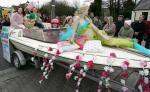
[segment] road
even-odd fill
[[[21,70],[18,70],[14,68],[11,64],[7,63],[8,62],[4,60],[2,56],[2,52],[1,45],[0,46],[0,92],[75,92],[75,89],[76,81],[73,80],[67,81],[66,82],[65,75],[67,71],[67,70],[59,66],[55,65],[55,69],[51,73],[48,80],[47,80],[42,84],[38,84],[39,78],[42,72],[38,69],[35,69],[33,66],[29,65],[25,67]],[[97,92],[97,83],[92,81],[93,80],[87,79],[86,78],[81,82],[80,92]],[[105,92],[107,91],[102,91]]]

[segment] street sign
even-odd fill
[[[9,38],[10,28],[10,27],[4,26],[2,27],[1,38],[3,51],[3,55],[4,59],[5,59],[10,63],[11,63],[10,54]]]

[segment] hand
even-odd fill
[[[135,35],[138,35],[140,33],[138,32],[134,32]]]

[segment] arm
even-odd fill
[[[116,29],[116,27],[114,23],[113,25],[108,28],[110,29],[106,29],[106,32],[110,34],[111,34],[115,33]]]
[[[130,27],[130,32],[128,36],[130,38],[132,38],[134,33],[134,30],[131,28]]]

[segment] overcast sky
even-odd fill
[[[19,5],[19,4],[27,2],[27,1],[32,2],[36,2],[36,5],[38,5],[38,1],[39,1],[40,6],[43,5],[43,4],[48,2],[52,0],[1,0],[0,1],[0,6],[7,7],[9,7],[13,5]],[[73,4],[74,1],[80,2],[80,4],[84,2],[82,1],[86,1],[84,0],[64,0],[70,3],[68,4]],[[58,1],[64,1],[62,0],[55,0]]]

